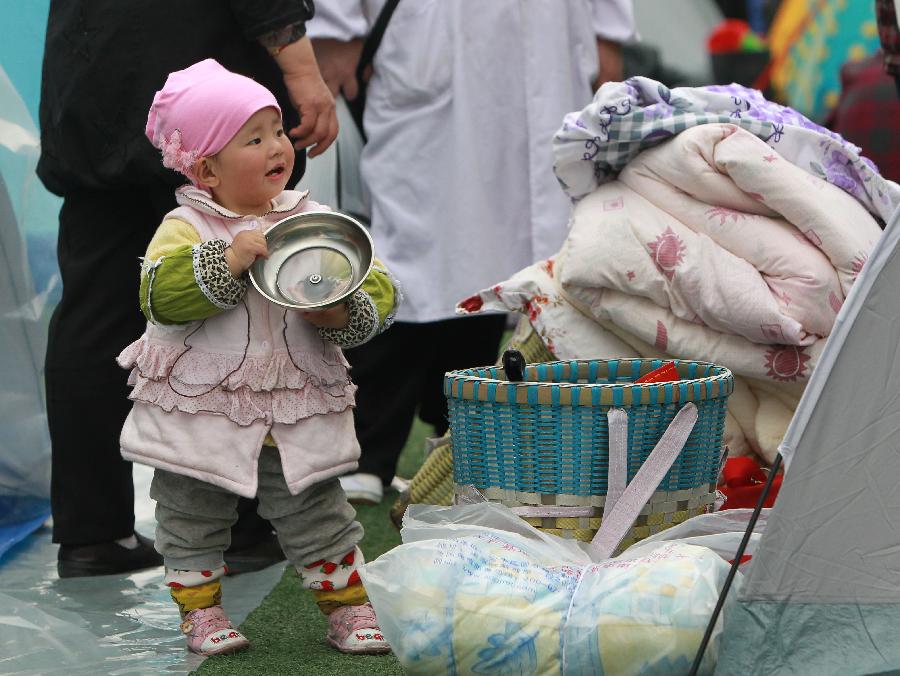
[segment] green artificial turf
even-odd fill
[[[203,662],[196,674],[230,674],[321,676],[375,676],[404,674],[394,655],[374,656],[352,656],[339,653],[325,642],[326,620],[315,604],[311,594],[300,587],[298,577],[289,566],[282,578],[257,609],[251,612],[239,627],[252,643],[249,649],[235,655],[212,657]],[[365,528],[365,537],[361,545],[367,560],[372,560],[400,543],[399,533],[390,521],[389,510],[397,496],[396,491],[387,491],[382,504],[375,506],[357,505],[358,518]],[[398,475],[410,478],[422,464],[425,437],[431,434],[431,428],[417,420],[399,461]]]

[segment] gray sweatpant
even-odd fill
[[[284,479],[278,449],[263,446],[258,465],[258,514],[272,523],[287,558],[297,568],[321,559],[333,560],[351,550],[363,537],[363,527],[355,520],[356,512],[348,502],[337,478],[318,483],[297,495],[291,495]],[[156,549],[163,555],[166,568],[192,571],[213,570],[223,565],[223,553],[230,543],[230,529],[237,519],[237,495],[217,486],[186,476],[156,469],[149,494],[156,502]]]

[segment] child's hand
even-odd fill
[[[230,246],[225,249],[224,255],[229,268],[234,277],[239,277],[251,266],[258,256],[269,257],[265,235],[259,230],[254,229],[242,231],[235,236]]]
[[[313,311],[307,311],[302,313],[304,318],[314,325],[320,328],[343,329],[349,324],[349,312],[347,303],[343,303],[323,310]]]

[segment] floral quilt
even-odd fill
[[[459,303],[459,313],[510,309],[524,313],[550,350],[559,358],[668,356],[717,362],[730,368],[737,377],[729,408],[725,438],[733,454],[755,453],[771,461],[848,292],[881,232],[878,221],[887,219],[900,198],[900,187],[883,179],[848,143],[785,108],[780,122],[749,115],[752,106],[734,104],[741,115],[697,123],[684,122],[692,98],[668,92],[668,102],[652,103],[661,114],[682,109],[683,128],[662,134],[654,113],[644,114],[632,141],[624,140],[623,116],[595,107],[593,119],[571,114],[557,138],[557,173],[575,202],[570,235],[559,254]],[[622,94],[628,102],[651,85],[641,78],[604,89]],[[562,143],[559,136],[583,134],[581,157],[573,157],[574,143]],[[792,143],[784,144],[787,132],[797,132]],[[767,129],[782,138],[765,137]]]

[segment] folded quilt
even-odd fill
[[[845,296],[881,232],[874,218],[854,199],[835,186],[792,165],[755,136],[733,124],[709,124],[688,129],[669,142],[641,153],[624,168],[618,179],[604,184],[578,203],[574,209],[572,229],[557,262],[563,290],[599,318],[624,304],[612,291],[634,299],[633,313],[646,314],[646,305],[667,331],[669,324],[654,308],[663,308],[679,320],[763,344],[809,345],[828,335]],[[626,315],[624,328],[637,331],[644,320]]]
[[[820,340],[809,346],[763,345],[752,343],[741,337],[716,333],[707,328],[675,318],[644,300],[646,312],[639,331],[633,333],[616,324],[634,311],[625,295],[619,294],[623,304],[609,303],[610,314],[599,317],[590,315],[586,308],[576,306],[563,294],[555,274],[555,261],[550,259],[531,265],[505,281],[470,297],[459,304],[458,311],[465,314],[491,310],[516,311],[523,314],[549,350],[559,359],[642,357],[653,358],[679,357],[704,360],[728,366],[735,374],[735,389],[729,399],[724,440],[732,455],[757,455],[768,462],[772,461],[811,372],[818,360],[825,341]],[[652,314],[654,306],[661,318]]]
[[[575,200],[570,236],[556,258],[540,262],[460,303],[459,313],[508,309],[523,313],[557,358],[670,357],[710,361],[728,366],[737,376],[726,422],[726,441],[733,455],[756,453],[771,462],[842,304],[881,232],[880,227],[900,202],[900,187],[882,178],[856,147],[791,110],[764,100],[758,92],[737,86],[669,90],[646,77],[602,86],[590,107],[569,115],[555,139],[556,173],[564,190]]]

